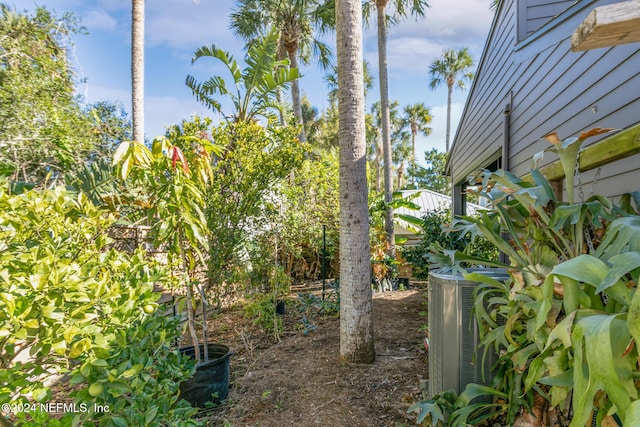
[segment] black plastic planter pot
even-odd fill
[[[230,357],[232,354],[229,347],[219,344],[207,344],[209,361],[198,366],[193,377],[181,383],[180,388],[181,397],[188,401],[191,405],[199,407],[204,407],[208,402],[219,403],[228,397],[229,387]],[[180,352],[195,359],[194,346],[184,348],[180,349]],[[200,345],[200,355],[202,361],[204,358],[204,346]]]

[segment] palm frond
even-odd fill
[[[210,96],[214,93],[212,90],[210,85],[205,88],[203,83],[198,83],[194,76],[188,75],[185,81],[186,86],[190,88],[197,101],[217,112],[221,112],[221,103]]]
[[[229,52],[219,49],[213,44],[201,47],[196,50],[192,58],[192,64],[196,62],[199,59],[205,57],[210,57],[215,58],[222,62],[230,72],[233,77],[236,84],[242,79],[242,72],[238,66],[237,62]]]

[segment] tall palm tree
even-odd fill
[[[329,72],[325,74],[323,78],[326,84],[329,91],[328,96],[329,103],[337,100],[338,86],[337,66],[334,65],[330,68]],[[363,71],[364,75],[363,79],[365,99],[366,99],[368,94],[373,87],[373,82],[374,78],[370,71],[370,66],[366,59],[363,63]]]
[[[429,71],[431,78],[430,83],[430,87],[434,89],[445,83],[448,89],[447,118],[446,141],[446,148],[445,152],[448,153],[450,145],[450,132],[452,93],[454,85],[463,90],[466,82],[470,82],[474,76],[472,70],[475,62],[468,52],[468,48],[463,48],[456,50],[452,49],[444,50],[441,58],[433,62],[430,66]]]
[[[395,190],[401,190],[404,185],[404,178],[406,169],[405,164],[411,157],[411,144],[410,146],[411,134],[406,130],[406,126],[402,126],[402,122],[397,122],[401,125],[392,131],[393,135],[392,139],[393,143],[392,161],[397,165],[396,170],[396,181]]]
[[[410,128],[411,136],[412,158],[412,166],[411,183],[413,187],[415,184],[416,158],[415,145],[415,140],[418,133],[422,133],[426,136],[431,135],[432,129],[429,125],[432,120],[430,109],[423,103],[417,103],[405,106],[403,121]]]
[[[328,46],[315,37],[314,33],[323,33],[332,29],[334,24],[332,2],[324,0],[236,0],[236,11],[231,14],[231,22],[230,26],[233,32],[245,40],[250,41],[266,33],[271,26],[278,29],[280,37],[279,60],[286,54],[292,68],[299,68],[299,59],[304,63],[308,63],[312,52],[322,66],[328,66],[331,58],[331,53]],[[291,91],[294,114],[300,124],[303,124],[303,118],[299,83],[296,79],[291,86]],[[306,140],[303,128],[300,135],[301,143]]]
[[[339,129],[340,151],[340,214],[339,219],[340,241],[340,298],[340,357],[343,361],[358,363],[372,363],[375,359],[370,281],[371,277],[366,164],[365,109],[363,83],[362,38],[362,12],[360,0],[336,0],[338,75]]]
[[[132,91],[132,132],[133,140],[144,143],[144,44],[145,22],[145,0],[132,0],[132,26],[131,30],[132,34],[131,61]],[[199,0],[194,0],[194,4],[199,4]]]
[[[369,117],[370,117],[367,123],[370,128],[368,133],[369,137],[368,140],[371,146],[370,151],[373,155],[376,183],[375,188],[378,193],[381,188],[381,179],[380,172],[382,163],[381,159],[383,156],[383,148],[381,132],[382,126],[382,114],[380,102],[375,102],[371,107]],[[404,126],[402,120],[400,120],[398,108],[399,106],[399,101],[392,101],[389,105],[390,138],[393,152],[393,147],[399,146],[399,139]],[[392,153],[392,164],[397,163],[397,156],[394,158],[395,153]]]
[[[386,204],[385,227],[385,232],[388,245],[388,255],[395,260],[395,242],[393,216],[393,210],[390,205],[393,195],[392,173],[391,168],[392,164],[389,105],[387,63],[387,24],[396,22],[410,14],[417,17],[424,17],[426,9],[429,5],[427,0],[367,0],[364,4],[364,12],[366,17],[370,16],[372,8],[376,8],[378,41],[379,78],[382,121],[381,133],[382,137],[384,164],[385,191],[384,200]],[[394,12],[388,16],[386,10],[390,2]]]
[[[132,90],[132,111],[133,139],[144,144],[144,48],[145,0],[132,0],[132,37],[131,60]]]

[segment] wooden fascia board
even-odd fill
[[[640,0],[631,0],[594,8],[580,25],[571,37],[572,51],[576,52],[628,43],[636,42],[640,41]]]
[[[630,128],[617,133],[585,148],[580,152],[578,162],[578,168],[581,172],[593,169],[607,164],[611,162],[625,158],[635,154],[640,153],[640,123]],[[562,180],[565,176],[560,161],[556,161],[539,169],[543,175],[550,181]],[[531,174],[527,174],[522,178],[528,181],[532,182]]]

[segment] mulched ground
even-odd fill
[[[210,426],[333,426],[391,426],[395,427],[415,425],[415,415],[407,413],[408,407],[422,397],[421,387],[428,374],[428,357],[422,343],[426,333],[421,330],[426,320],[426,292],[423,288],[374,294],[373,309],[377,359],[372,365],[358,365],[344,364],[339,361],[339,318],[317,314],[310,316],[310,322],[317,326],[317,330],[305,336],[298,326],[302,315],[295,303],[295,292],[287,302],[287,310],[283,318],[285,330],[279,342],[252,325],[251,320],[244,318],[242,308],[238,307],[223,310],[210,320],[211,337],[231,347],[234,354],[231,359],[231,388],[227,402],[202,414]]]

